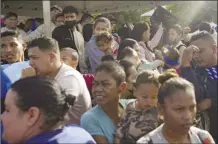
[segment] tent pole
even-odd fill
[[[43,14],[45,29],[44,28],[45,34],[45,36],[50,37],[51,37],[51,26],[50,28],[51,24],[51,20],[50,7],[50,1],[48,0],[44,0],[42,1],[43,9]]]

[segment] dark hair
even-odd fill
[[[133,39],[128,38],[126,39],[121,41],[121,42],[118,49],[117,59],[120,59],[120,55],[121,55],[123,50],[127,47],[133,48],[134,45],[137,44],[137,41]]]
[[[71,95],[66,94],[64,90],[62,90],[60,85],[53,79],[46,77],[30,77],[22,79],[21,79],[12,84],[11,89],[15,92],[17,93],[17,98],[16,105],[20,110],[24,112],[28,111],[31,107],[36,107],[42,112],[45,117],[45,121],[43,126],[42,127],[43,130],[48,130],[56,125],[61,122],[63,123],[65,114],[66,114],[69,109],[70,106],[73,106],[74,100],[75,102],[75,97]]]
[[[128,47],[126,47],[121,51],[119,52],[118,50],[117,60],[122,60],[127,57],[129,58],[134,56],[134,52],[135,50],[130,47],[126,46]]]
[[[101,18],[96,19],[94,23],[94,28],[95,28],[97,24],[101,22],[106,23],[108,24],[106,25],[110,28],[108,29],[111,29],[111,24],[109,20],[110,19],[108,19],[104,17],[99,17]]]
[[[212,29],[211,25],[209,25],[211,24],[207,22],[203,22],[199,25],[199,29],[198,27],[199,31],[206,31],[210,33],[211,33]]]
[[[197,40],[201,39],[211,41],[212,43],[216,43],[216,40],[214,38],[209,32],[205,31],[201,31],[201,32],[194,34],[191,38],[190,43]]]
[[[78,10],[76,10],[78,9],[72,6],[66,6],[63,10],[62,14],[63,12],[63,14],[74,13],[77,15],[79,14]]]
[[[15,32],[11,31],[6,31],[2,33],[1,34],[1,38],[9,36],[18,38],[19,35]]]
[[[58,17],[64,17],[63,13],[59,13],[57,14],[56,14],[55,19],[56,21]]]
[[[159,76],[158,80],[161,85],[158,94],[158,101],[160,104],[164,104],[164,99],[171,96],[175,93],[180,90],[185,90],[183,91],[190,90],[188,89],[194,90],[194,88],[193,84],[188,81],[184,79],[179,77],[179,75],[175,72],[177,71],[173,69],[169,69],[164,72],[164,73]]]
[[[127,38],[130,38],[131,36],[132,29],[129,25],[125,24],[121,26],[122,27],[118,29],[118,35],[120,36],[121,40],[123,40]]]
[[[114,15],[110,14],[107,14],[103,16],[107,18],[111,21],[116,21],[117,23],[117,21]]]
[[[83,36],[85,41],[88,42],[92,36],[93,34],[93,24],[87,24],[85,25],[84,25],[82,30]]]
[[[135,68],[135,66],[131,61],[125,60],[121,60],[119,63],[123,68],[126,75],[126,82],[128,78],[131,74],[131,68]]]
[[[180,25],[176,24],[174,25],[173,25],[169,28],[175,30],[178,35],[182,35],[183,33],[182,27]]]
[[[101,58],[101,62],[110,61],[115,61],[114,57],[112,55],[108,54],[106,55],[105,55]]]
[[[87,13],[84,13],[81,18],[79,22],[80,23],[82,23],[85,19],[90,18],[94,19],[95,18],[91,15]]]
[[[65,48],[61,48],[61,51],[70,51],[72,55],[72,60],[77,61],[79,60],[79,56],[77,51],[74,49],[67,47]]]
[[[112,42],[113,41],[113,37],[109,32],[103,31],[104,32],[100,32],[97,36],[96,34],[96,43],[100,42],[98,41],[103,41],[107,43]]]
[[[4,19],[7,19],[11,17],[15,17],[18,18],[17,14],[13,12],[9,12],[5,15]]]
[[[156,85],[158,87],[159,87],[159,83],[158,78],[159,74],[157,72],[150,70],[144,70],[140,72],[137,77],[136,82],[134,86],[137,88],[140,84],[152,83]]]
[[[39,49],[43,51],[48,50],[55,50],[53,51],[58,52],[59,50],[58,42],[54,39],[52,38],[46,37],[43,37],[35,39],[28,45],[28,49],[35,48],[33,47],[38,47]]]
[[[142,39],[143,33],[148,30],[149,26],[147,23],[137,23],[134,27],[131,33],[131,38],[132,38],[137,41],[141,41]]]
[[[125,73],[122,67],[116,62],[110,61],[106,61],[108,62],[103,62],[99,65],[97,67],[95,70],[96,75],[98,72],[102,72],[103,71],[109,74],[111,74],[111,75],[114,79],[114,81],[115,79],[118,86],[123,82],[125,81],[125,77],[126,77]]]

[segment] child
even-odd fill
[[[105,55],[109,54],[113,55],[113,53],[112,44],[114,40],[113,41],[113,36],[108,32],[104,31],[99,33],[98,34],[96,37],[96,41],[97,45],[101,51],[105,53]]]
[[[67,48],[62,48],[60,52],[61,58],[62,61],[66,64],[76,69],[77,69],[78,64],[79,56],[76,50],[71,48],[65,47]]]
[[[134,91],[134,95],[136,98],[136,100],[132,100],[127,106],[125,115],[121,120],[119,124],[116,132],[116,136],[115,143],[136,143],[137,140],[144,135],[153,130],[157,127],[160,119],[156,108],[157,102],[157,95],[159,90],[159,86],[160,86],[158,78],[159,78],[159,74],[153,71],[146,70],[148,71],[142,71],[138,76],[136,80]],[[163,73],[163,74],[168,76],[169,77],[175,77],[175,75],[172,75],[170,70],[169,72],[169,70]]]

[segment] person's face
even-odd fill
[[[111,23],[111,27],[113,32],[116,28],[117,22],[112,20]]]
[[[169,33],[169,41],[172,42],[178,41],[181,37],[182,36],[178,34],[174,29],[170,29],[168,35]]]
[[[142,41],[144,42],[148,42],[150,39],[150,34],[151,36],[150,32],[150,28],[149,26],[147,31],[144,31],[143,35],[142,36]]]
[[[199,52],[195,52],[193,56],[193,58],[197,65],[199,65],[201,67],[208,67],[213,66],[214,63],[216,63],[216,59],[213,58],[217,55],[217,47],[214,43],[214,45],[209,42],[205,40],[200,39],[195,41],[194,41],[190,44],[193,45],[199,48]]]
[[[8,28],[16,28],[18,24],[18,21],[16,17],[12,16],[13,17],[10,17],[6,19],[5,18],[5,23]]]
[[[67,13],[65,14],[64,15],[64,19],[65,23],[67,21],[73,21],[77,19],[77,17],[76,13]]]
[[[104,105],[114,101],[117,101],[119,98],[119,94],[123,92],[126,87],[126,85],[123,81],[123,83],[119,85],[117,85],[116,81],[112,76],[112,75],[106,72],[102,71],[98,72],[97,72],[93,82],[92,93],[93,95],[96,100],[97,104],[102,105]]]
[[[186,91],[180,90],[178,91],[170,96],[170,97],[165,98],[164,103],[163,105],[159,105],[158,107],[160,114],[162,114],[164,117],[164,122],[167,127],[173,131],[176,132],[183,134],[187,134],[189,130],[189,129],[193,124],[196,114],[196,102],[195,97],[194,90],[188,90]]]
[[[30,66],[34,68],[36,72],[36,74],[41,76],[45,76],[50,73],[52,72],[51,67],[53,64],[54,58],[53,54],[49,51],[42,51],[37,47],[33,47],[35,48],[30,48],[28,51],[29,62]]]
[[[110,49],[112,44],[111,42],[106,42],[102,40],[98,42],[98,46],[101,51],[105,52],[109,51],[107,50]]]
[[[61,58],[62,61],[66,64],[74,68],[76,68],[78,64],[78,61],[74,60],[73,60],[72,56],[72,52],[70,51],[69,51],[65,50],[67,51],[62,51],[60,52]]]
[[[64,17],[63,16],[59,16],[58,18],[57,16],[56,23],[57,26],[64,25]]]
[[[51,13],[51,17],[54,21],[55,16],[59,13],[60,13],[62,12],[58,9],[56,8],[52,10]]]
[[[17,97],[17,93],[14,91],[10,89],[7,94],[5,101],[5,110],[1,116],[1,120],[3,125],[4,130],[3,133],[2,138],[5,140],[9,143],[22,143],[26,138],[29,127],[28,115],[21,111],[20,110],[16,105]]]
[[[134,94],[137,99],[138,105],[140,109],[147,110],[152,107],[156,106],[157,104],[157,100],[158,88],[155,84],[151,83],[144,83],[146,84],[141,84],[136,87],[138,88],[135,88],[134,93]]]
[[[110,32],[110,30],[107,23],[103,22],[99,22],[95,25],[93,33],[94,33],[94,35],[100,34],[99,33],[104,31],[109,32]]]
[[[15,37],[9,36],[4,37],[0,38],[2,39],[1,48],[1,54],[8,63],[12,63],[19,62],[24,60],[24,52],[25,48],[26,48],[24,44]]]

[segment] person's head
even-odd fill
[[[113,38],[112,34],[108,33],[110,32],[104,31],[103,32],[99,32],[96,36],[96,41],[97,45],[101,51],[106,52],[107,52],[109,48],[110,50],[112,45],[113,39]]]
[[[183,31],[180,25],[176,24],[176,25],[171,26],[168,33],[169,37],[168,36],[169,42],[170,44],[174,44],[178,43],[181,39],[183,34]]]
[[[95,71],[95,77],[93,82],[92,93],[94,97],[96,100],[97,104],[101,105],[105,105],[110,103],[113,102],[118,102],[120,94],[124,91],[126,87],[125,78],[125,73],[121,66],[118,63],[114,62],[104,62],[97,66],[97,67]]]
[[[64,25],[64,15],[62,13],[58,13],[55,18],[55,25],[57,26]]]
[[[71,48],[62,48],[60,54],[62,61],[66,64],[76,69],[78,65],[79,60],[79,56],[77,51]]]
[[[58,43],[55,39],[50,38],[46,37],[43,37],[35,39],[28,45],[28,52],[29,62],[30,66],[34,68],[36,72],[37,75],[44,76],[48,75],[52,73],[57,70],[57,64],[58,66],[61,62],[60,57],[60,53]]]
[[[194,53],[193,58],[197,65],[201,67],[209,67],[217,65],[217,42],[210,33],[206,32],[207,31],[203,31],[195,35],[193,35],[190,41],[190,45],[193,45],[199,48],[200,51]]]
[[[195,93],[193,84],[186,80],[182,78],[180,78],[174,69],[170,69],[166,72],[160,75],[158,79],[161,85],[158,94],[158,110],[159,114],[163,116],[164,120],[164,124],[168,130],[170,130],[175,133],[186,134],[188,134],[189,129],[193,124],[196,114],[196,106]]]
[[[107,14],[105,17],[109,19],[111,23],[112,32],[113,31],[115,31],[117,23],[117,21],[115,17],[116,16],[114,16],[111,14]]]
[[[122,95],[122,98],[125,98],[129,96],[129,95],[133,96],[133,87],[136,81],[137,74],[138,74],[135,66],[131,61],[125,60],[121,60],[119,63],[123,68],[126,75],[126,79],[125,80],[127,84],[127,87]]]
[[[137,52],[133,49],[132,48],[127,46],[128,47],[125,47],[121,52],[120,50],[120,54],[118,50],[118,52],[119,58],[117,55],[117,60],[120,60],[118,61],[123,60],[130,60],[133,64],[134,62],[135,67],[138,68],[141,62]]]
[[[84,13],[81,18],[80,21],[80,22],[84,27],[84,25],[93,23],[94,19],[95,18],[91,15],[87,13]]]
[[[77,9],[78,8],[76,8],[72,6],[66,6],[63,10],[63,12],[62,12],[64,16],[64,20],[66,25],[73,28],[74,27],[76,26],[77,20],[76,22],[77,18],[77,17],[79,13]]]
[[[101,62],[112,61],[116,61],[114,57],[112,55],[108,54],[104,55],[101,59]]]
[[[138,107],[141,109],[146,110],[157,105],[157,96],[159,88],[159,84],[158,79],[159,74],[157,72],[149,70],[144,70],[146,71],[141,71],[138,75],[136,81],[134,85],[134,95],[136,98],[138,103]]]
[[[210,23],[206,22],[202,22],[201,24],[200,22],[199,28],[198,26],[199,31],[206,31],[210,33],[212,33],[212,27]]]
[[[24,52],[26,48],[26,43],[21,39],[17,36],[19,35],[14,32],[8,31],[1,33],[1,55],[8,63],[12,63],[24,61]]]
[[[62,13],[62,8],[61,7],[57,5],[53,5],[53,7],[52,5],[50,9],[51,15],[51,19],[54,20],[56,15],[59,13]]]
[[[101,32],[103,31],[107,31],[107,32],[111,33],[111,25],[110,21],[106,18],[105,17],[101,17],[97,19],[97,21],[96,19],[94,24],[93,27],[93,34],[96,35]]]
[[[139,42],[140,41],[146,42],[149,41],[150,37],[150,28],[148,24],[146,23],[139,23],[135,25],[133,29],[131,34],[131,38]]]
[[[24,29],[26,32],[32,29],[33,23],[33,19],[31,17],[30,19],[28,19],[25,21],[25,25]]]
[[[18,23],[18,17],[16,13],[12,12],[8,12],[5,16],[4,19],[4,23],[8,28],[13,29],[17,27]]]
[[[163,59],[165,64],[168,68],[173,68],[177,69],[180,65],[179,61],[180,57],[180,52],[175,48],[168,48],[164,47],[162,51],[163,55]]]
[[[68,111],[69,107],[73,105],[75,98],[74,96],[68,95],[65,92],[55,80],[44,77],[43,78],[39,77],[29,77],[17,81],[13,84],[12,84],[11,88],[8,92],[5,101],[5,111],[1,116],[1,120],[3,124],[4,130],[2,138],[9,143],[24,143],[29,139],[39,134],[49,131],[53,131],[59,127],[64,125],[64,117]]]
[[[119,46],[118,51],[117,58],[119,61],[120,57],[120,55],[123,53],[121,51],[127,47],[133,48],[138,54],[139,56],[140,51],[140,47],[136,40],[128,38],[123,40],[122,40]]]

